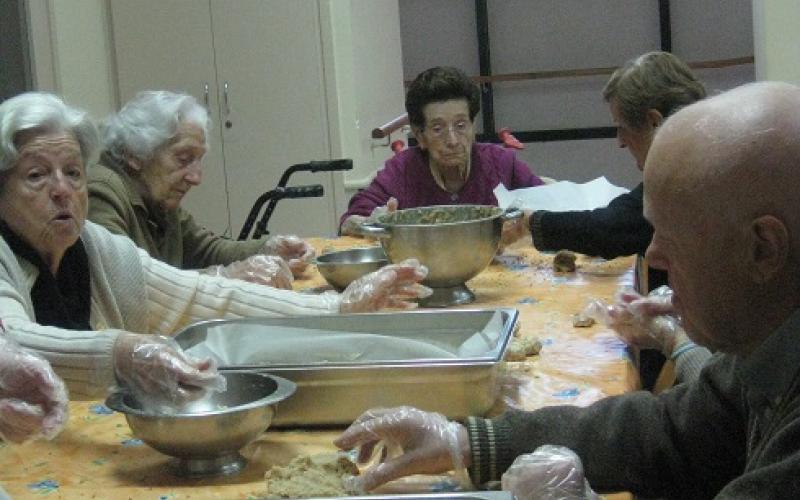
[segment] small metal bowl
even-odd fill
[[[320,272],[327,282],[339,291],[343,290],[353,281],[388,264],[387,256],[381,247],[376,247],[356,248],[345,250],[328,252],[316,258],[316,264]]]
[[[246,459],[239,453],[240,449],[255,439],[269,427],[275,414],[277,404],[295,393],[296,385],[291,381],[275,376],[250,372],[221,372],[227,382],[227,390],[223,392],[210,392],[203,398],[179,408],[175,414],[154,414],[144,411],[141,404],[131,394],[120,392],[112,393],[106,400],[107,407],[124,414],[134,436],[158,451],[178,459],[175,463],[170,464],[173,473],[180,476],[195,477],[238,474],[246,464]]]

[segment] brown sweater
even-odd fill
[[[184,269],[199,269],[218,264],[226,265],[257,253],[263,246],[264,240],[233,241],[219,236],[198,225],[187,211],[181,208],[171,212],[165,212],[147,203],[140,194],[134,181],[122,171],[98,163],[89,170],[88,188],[89,192],[89,220],[101,225],[113,233],[128,236],[141,248],[145,249],[151,256],[176,267]],[[109,163],[113,161],[105,154],[102,163]]]

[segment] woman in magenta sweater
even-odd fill
[[[434,67],[419,74],[409,87],[405,103],[413,133],[419,145],[408,149],[389,159],[370,185],[352,197],[347,212],[340,218],[340,233],[345,234],[357,234],[357,227],[378,208],[388,205],[391,210],[434,205],[469,204],[497,205],[497,201],[493,193],[494,188],[501,182],[510,190],[544,184],[524,162],[519,161],[511,151],[493,144],[475,143],[474,119],[480,108],[480,90],[460,69],[445,67]]]

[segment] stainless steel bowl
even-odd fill
[[[433,295],[421,301],[421,306],[444,307],[451,305],[469,303],[475,300],[474,294],[464,284],[486,268],[497,251],[502,231],[503,222],[521,217],[523,212],[516,210],[506,211],[498,207],[481,205],[448,205],[406,209],[379,216],[376,222],[361,224],[362,234],[379,238],[390,262],[396,263],[408,258],[416,258],[430,270],[424,283],[435,291]]]
[[[329,284],[340,291],[344,289],[353,281],[388,264],[388,260],[383,248],[376,246],[364,248],[355,248],[346,250],[329,252],[317,257],[316,264],[321,274]]]
[[[294,383],[280,377],[249,372],[228,372],[223,374],[227,382],[227,390],[223,392],[211,392],[205,397],[181,407],[176,414],[154,414],[144,411],[141,404],[130,394],[119,392],[111,394],[106,401],[107,407],[124,414],[134,436],[160,452],[179,459],[170,466],[174,473],[181,476],[194,477],[237,474],[245,467],[246,459],[239,453],[240,449],[255,439],[269,427],[275,414],[277,404],[292,395],[297,387]]]

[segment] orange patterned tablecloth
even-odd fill
[[[263,474],[272,464],[284,464],[297,454],[333,451],[332,441],[340,431],[271,430],[242,451],[250,463],[238,476],[200,479],[182,479],[171,475],[167,466],[170,459],[133,438],[122,415],[112,413],[99,402],[71,402],[70,420],[66,429],[52,442],[36,442],[17,447],[0,444],[0,483],[13,498],[185,499],[191,498],[252,499],[263,495]],[[524,362],[508,363],[504,371],[502,395],[492,413],[500,412],[507,405],[529,409],[558,404],[588,404],[606,395],[618,394],[638,388],[638,378],[624,344],[600,324],[585,329],[572,326],[572,315],[581,310],[587,301],[594,298],[610,300],[619,285],[631,283],[631,271],[607,275],[583,272],[559,274],[552,272],[552,256],[542,255],[528,245],[520,244],[508,250],[467,285],[476,293],[476,301],[465,308],[510,307],[519,309],[520,335],[537,337],[544,344],[541,353]],[[318,250],[365,245],[364,241],[351,238],[311,240]],[[319,289],[326,285],[315,269],[309,269],[306,278],[295,282],[297,290]],[[592,264],[582,257],[578,263],[585,270]],[[633,264],[631,258],[621,262],[626,268]]]

